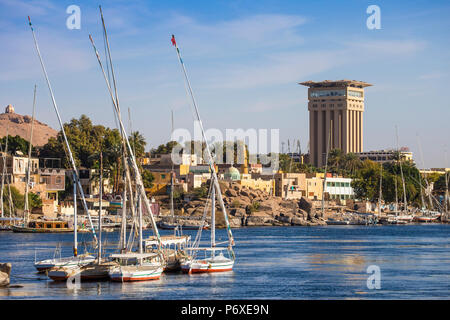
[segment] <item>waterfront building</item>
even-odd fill
[[[278,173],[274,175],[275,183],[275,196],[280,197],[287,199],[299,199],[307,195],[306,178],[306,173]]]
[[[339,200],[343,201],[349,199],[354,199],[354,191],[351,186],[352,178],[332,177],[327,177],[326,181],[325,192],[329,194],[329,200]]]
[[[311,175],[309,178],[307,174],[306,183],[306,198],[310,200],[322,200],[323,188],[323,175],[322,173],[322,177],[314,175]]]
[[[310,119],[309,123],[310,135],[310,150],[309,159],[310,163],[318,167],[324,166],[327,149],[340,149],[345,153],[355,153],[363,151],[363,122],[364,100],[364,88],[372,85],[365,82],[352,80],[340,80],[334,81],[327,80],[318,82],[310,81],[298,83],[308,87],[308,107]]]

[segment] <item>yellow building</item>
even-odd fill
[[[306,197],[311,200],[322,200],[323,184],[323,178],[317,177],[314,177],[310,178],[306,178]]]
[[[241,178],[238,182],[242,187],[246,187],[250,189],[260,190],[265,192],[270,193],[273,188],[273,180],[269,180],[255,179],[251,178],[251,174],[241,174]]]

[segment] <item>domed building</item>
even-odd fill
[[[15,113],[14,107],[10,104],[5,108],[5,113]]]
[[[232,166],[226,170],[224,174],[224,178],[225,180],[229,180],[236,181],[241,180],[241,176],[239,170],[236,168]]]

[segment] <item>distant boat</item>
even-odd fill
[[[24,233],[67,233],[74,232],[74,228],[70,228],[67,221],[31,221],[27,224],[21,225],[11,225],[11,229],[13,232]]]
[[[342,221],[332,219],[331,217],[330,219],[326,220],[327,225],[348,225],[350,224],[348,220],[340,220]]]
[[[430,217],[424,216],[416,216],[415,218],[414,216],[414,221],[417,222],[422,223],[426,223],[437,222],[439,220],[439,216]]]
[[[201,225],[190,224],[180,225],[179,223],[175,223],[159,221],[158,224],[158,228],[169,230],[179,229],[188,230],[198,230],[200,226]],[[209,228],[209,226],[206,222],[203,226],[202,224],[202,229],[205,230]]]

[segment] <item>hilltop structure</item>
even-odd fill
[[[10,104],[5,108],[5,112],[0,114],[0,138],[5,136],[7,132],[11,136],[15,136],[17,135],[28,141],[30,138],[30,133],[32,117],[27,115],[23,115],[17,114],[14,107]],[[50,137],[56,137],[58,132],[47,125],[36,120],[34,122],[33,146],[41,146],[45,145],[48,141]]]

